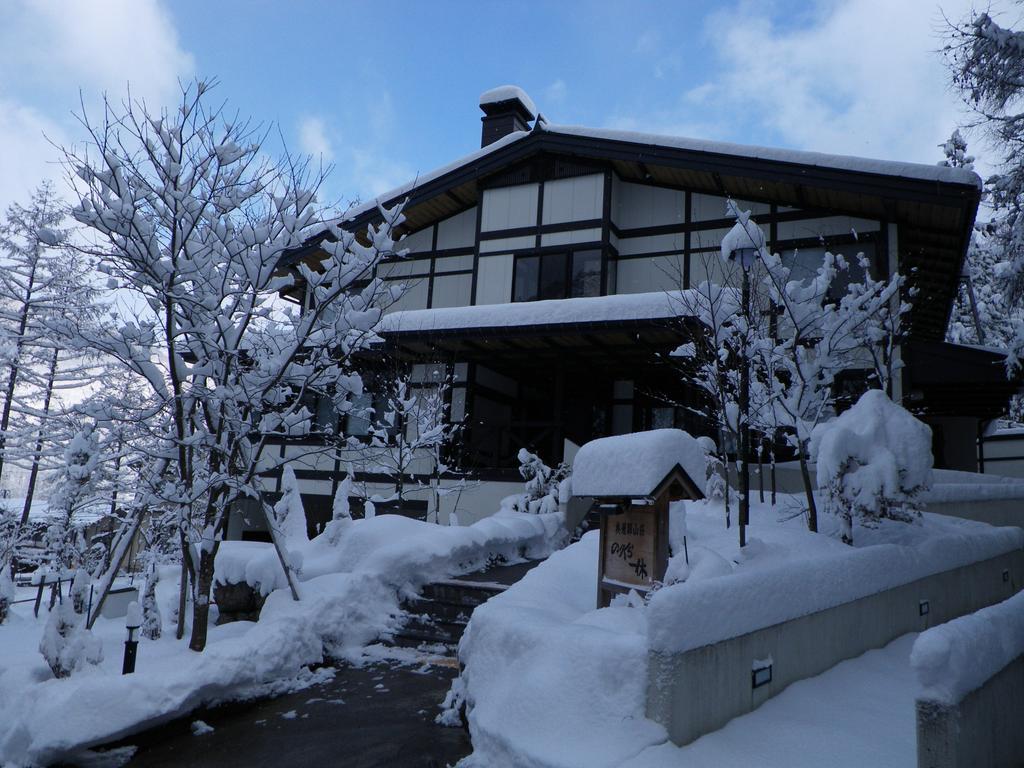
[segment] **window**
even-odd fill
[[[600,250],[589,249],[571,252],[556,252],[537,255],[525,255],[516,257],[513,300],[517,302],[601,295],[602,260]]]
[[[570,295],[575,297],[580,296],[598,296],[601,292],[601,253],[595,250],[573,252],[572,271],[570,289]]]

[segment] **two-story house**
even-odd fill
[[[405,199],[405,257],[380,265],[380,276],[407,286],[381,325],[388,352],[423,373],[435,362],[454,375],[450,416],[463,424],[461,463],[476,481],[460,493],[441,497],[440,521],[455,508],[462,523],[496,511],[501,497],[521,490],[516,452],[526,446],[554,465],[593,437],[666,426],[704,430],[684,405],[694,393],[659,357],[679,344],[678,307],[671,292],[694,286],[721,270],[720,242],[734,222],[727,216],[727,197],[752,212],[772,248],[795,266],[814,269],[826,249],[851,256],[863,251],[879,276],[901,271],[916,289],[894,395],[933,426],[937,466],[976,471],[978,430],[1003,411],[1015,386],[1007,382],[998,354],[943,343],[980,197],[980,178],[968,170],[618,131],[553,125],[540,118],[530,98],[518,88],[507,86],[482,94],[482,148],[380,198],[386,206]],[[338,461],[299,469],[311,517],[324,517],[345,467]],[[375,203],[350,211],[344,227],[358,232],[378,216]],[[288,259],[316,261],[321,234]],[[366,469],[361,479],[384,490],[391,481]],[[349,432],[366,428],[353,417]]]

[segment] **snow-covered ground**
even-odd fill
[[[300,602],[294,602],[285,588],[270,591],[258,622],[239,622],[211,627],[205,652],[189,652],[186,641],[175,641],[171,618],[176,600],[177,569],[163,568],[157,596],[164,622],[164,636],[156,641],[141,641],[136,674],[120,675],[125,628],[123,620],[98,619],[93,630],[103,644],[104,661],[62,680],[54,679],[38,649],[46,619],[45,609],[35,620],[30,602],[16,605],[10,618],[0,628],[0,766],[47,764],[79,746],[105,742],[182,714],[202,704],[289,689],[311,681],[307,666],[321,662],[327,655],[358,660],[364,647],[396,628],[401,593],[415,590],[422,581],[472,571],[499,554],[513,561],[518,555],[545,556],[564,534],[555,515],[529,515],[503,512],[467,527],[443,527],[391,515],[334,524],[318,538],[296,546],[303,562]],[[283,578],[275,559],[255,567],[262,580]],[[224,568],[245,570],[252,558],[232,558],[230,545],[225,552]],[[31,588],[18,590],[18,600],[34,596]]]
[[[1024,534],[1017,528],[996,529],[976,522],[928,514],[910,525],[882,519],[876,528],[857,528],[853,549],[839,542],[837,520],[821,517],[822,534],[808,533],[802,517],[787,516],[786,510],[797,506],[798,499],[781,497],[778,507],[753,503],[747,548],[739,550],[736,527],[726,530],[721,506],[687,503],[686,523],[689,566],[677,554],[670,562],[669,575],[686,581],[661,589],[646,607],[640,599],[620,599],[607,609],[595,610],[599,540],[595,532],[549,558],[515,585],[476,610],[459,649],[475,755],[467,760],[467,766],[501,765],[516,768],[690,765],[682,756],[694,754],[695,765],[729,765],[730,756],[753,756],[755,739],[731,726],[682,750],[667,744],[663,727],[645,717],[648,651],[654,641],[673,646],[663,608],[686,610],[688,596],[704,605],[704,618],[694,627],[675,629],[676,643],[689,644],[691,629],[706,643],[754,629],[790,604],[791,590],[772,598],[770,585],[796,569],[853,574],[861,563],[879,571],[880,588],[888,587],[887,563],[895,574],[915,578],[921,570],[933,572],[960,564],[957,560],[1020,547]],[[909,746],[893,751],[891,764],[874,760],[871,744],[856,752],[862,759],[842,764],[822,757],[802,763],[766,754],[748,765],[855,765],[908,764],[900,755],[913,754],[913,675],[908,668],[909,642],[899,641],[880,658],[878,679],[885,678],[897,652],[904,670],[872,694],[870,686],[848,692],[857,701],[886,698],[891,687],[899,686],[907,711],[902,718],[881,718],[879,705],[870,713],[849,712],[815,720],[778,750],[780,755],[793,755],[801,738],[814,739],[827,750],[828,738],[846,741],[859,731],[856,723],[884,719],[894,740],[905,739]],[[783,717],[792,711],[813,711],[814,704],[790,698],[747,716],[763,733],[788,727]],[[800,593],[820,595],[831,604],[842,601],[845,591],[858,592],[865,584],[829,579],[801,584]],[[728,586],[750,587],[760,583],[769,588],[759,599],[764,609],[747,604],[733,611]],[[681,551],[680,506],[673,505],[673,551]],[[819,678],[841,682],[841,667]],[[718,603],[708,606],[701,597],[717,592]],[[889,754],[888,746],[881,745],[878,754]]]

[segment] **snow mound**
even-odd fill
[[[479,98],[479,104],[482,108],[486,105],[497,104],[513,100],[518,100],[530,114],[531,119],[537,117],[538,109],[530,96],[521,88],[515,85],[503,85],[488,90],[482,93]]]
[[[578,452],[573,463],[572,488],[574,496],[643,498],[649,496],[678,464],[700,490],[704,486],[706,470],[706,454],[700,442],[681,429],[659,429],[649,431],[602,438],[588,442]]]
[[[1007,600],[927,630],[919,635],[913,646],[910,661],[923,688],[921,699],[948,705],[954,705],[1018,658],[1024,655],[1024,592],[1020,592]]]
[[[899,500],[927,489],[931,483],[932,458],[930,428],[891,400],[880,390],[869,390],[850,408],[835,419],[815,428],[812,437],[812,453],[817,463],[818,488],[828,488],[833,483],[841,483],[843,497],[861,510],[879,510],[885,500]]]

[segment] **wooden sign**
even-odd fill
[[[668,560],[668,497],[663,496],[648,504],[624,504],[618,512],[603,513],[601,517],[598,598],[598,607],[607,607],[614,595],[627,593],[632,589],[645,592],[664,577]]]
[[[656,556],[655,536],[657,523],[653,507],[633,507],[622,513],[607,516],[607,534],[603,541],[604,551],[604,565],[603,580],[627,586],[634,586],[646,589],[652,585]]]

